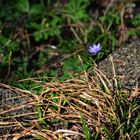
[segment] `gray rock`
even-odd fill
[[[140,86],[140,80],[139,82],[140,76],[140,42],[138,43],[133,43],[125,47],[120,48],[111,54],[112,58],[113,58],[113,62],[115,69],[116,76],[119,77],[122,81],[122,86],[128,87],[131,88],[136,86],[136,85]],[[106,74],[108,78],[110,78],[115,75],[113,75],[112,64],[110,58],[110,56],[107,57],[107,58],[99,63],[99,69],[105,73],[103,74]]]
[[[18,92],[18,91],[6,88],[2,88],[0,85],[0,139],[5,139],[9,140],[13,139],[12,135],[15,134],[20,134],[22,135],[23,130],[24,132],[24,126],[28,127],[27,128],[31,126],[33,120],[37,119],[37,117],[35,111],[35,106],[33,103],[32,99],[23,92]]]

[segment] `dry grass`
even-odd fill
[[[120,93],[120,91],[117,87],[117,81],[114,77],[116,84],[113,88],[112,84],[100,70],[94,68],[94,74],[84,72],[81,76],[77,78],[73,78],[64,82],[57,81],[53,82],[45,82],[47,83],[33,79],[29,79],[32,81],[42,85],[42,92],[37,95],[32,92],[1,84],[0,83],[0,87],[11,91],[17,95],[5,99],[1,99],[0,104],[7,103],[5,106],[1,106],[0,111],[0,139],[11,139],[15,140],[22,139],[58,140],[60,138],[67,140],[81,140],[86,138],[83,127],[82,116],[85,121],[90,134],[89,134],[91,139],[95,139],[96,136],[98,140],[99,139],[105,139],[109,137],[110,133],[114,136],[119,133],[120,135],[122,130],[120,129],[123,124],[119,118],[117,111],[119,110],[117,104],[119,101],[120,96],[117,96],[121,94],[121,99],[125,99],[128,104],[134,100],[134,99],[138,99],[140,94],[138,88],[131,91],[131,95],[127,95],[129,91],[126,89],[122,89]],[[23,99],[18,103],[9,105],[7,101],[11,99]],[[133,111],[138,110],[140,106],[136,106],[133,110],[130,110],[129,117],[130,119]],[[126,135],[122,135],[121,140],[124,136],[124,139],[131,139],[131,135],[129,133]],[[120,103],[120,110],[123,109]],[[114,129],[113,122],[116,126]],[[110,130],[105,129],[110,127]],[[112,131],[116,130],[116,132]]]

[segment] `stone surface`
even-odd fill
[[[137,42],[138,43],[133,43],[124,47],[120,48],[111,54],[113,60],[113,64],[115,69],[116,76],[120,78],[122,81],[122,86],[125,86],[131,88],[137,86],[135,85],[140,86],[140,41],[139,43]],[[113,75],[112,64],[110,58],[110,56],[107,57],[107,58],[99,63],[99,69],[103,71],[107,76],[109,78],[111,78],[114,74]]]
[[[28,96],[23,92],[18,92],[11,89],[5,88],[1,88],[0,86],[0,139],[4,139],[9,140],[13,139],[14,134],[22,134],[25,130],[24,131],[24,126],[27,125],[27,128],[32,126],[31,125],[32,121],[36,119],[37,118],[35,112],[35,106],[32,101],[30,97]]]

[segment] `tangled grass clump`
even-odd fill
[[[113,77],[114,84],[99,70],[95,66],[91,74],[85,71],[79,78],[73,78],[68,80],[64,82],[57,81],[47,82],[40,81],[36,79],[29,79],[33,82],[37,83],[43,89],[37,94],[33,93],[34,89],[30,91],[22,90],[1,84],[1,87],[11,90],[17,94],[15,97],[10,97],[6,99],[0,99],[0,103],[4,102],[8,104],[4,108],[0,108],[1,111],[0,116],[0,131],[4,133],[0,133],[0,138],[12,138],[16,140],[22,138],[26,139],[55,140],[68,140],[70,139],[75,140],[110,139],[131,140],[131,139],[135,140],[140,139],[140,102],[139,97],[140,93],[138,88],[132,90],[122,89],[119,85],[117,80]],[[23,98],[22,102],[10,106],[8,103],[12,98],[20,101],[21,98]],[[21,109],[25,110],[19,114],[17,113]],[[16,113],[12,113],[13,110]],[[25,107],[30,107],[30,109]]]

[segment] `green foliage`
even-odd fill
[[[66,6],[66,9],[62,12],[64,12],[65,15],[66,13],[66,17],[74,22],[76,22],[76,23],[80,21],[81,20],[86,20],[88,17],[86,10],[86,8],[89,3],[89,1],[87,0],[82,0],[74,1],[76,0],[71,0],[71,2],[70,0]]]
[[[139,31],[140,23],[140,15],[138,12],[138,15],[137,13],[132,21],[132,24],[135,28],[131,30],[130,29],[128,33],[129,37],[136,35],[134,36],[140,36],[140,29]]]
[[[137,14],[134,18],[133,22],[132,20],[133,25],[138,26],[140,26],[140,14]]]
[[[106,138],[109,139],[116,139],[114,138],[121,139],[139,139],[139,132],[140,117],[139,110],[140,106],[139,105],[139,101],[137,99],[132,101],[128,101],[128,93],[125,93],[125,95],[120,91],[118,90],[116,94],[115,92],[114,99],[115,106],[113,115],[114,114],[110,119],[111,124],[107,126],[108,125],[104,126],[104,130],[106,134]]]
[[[87,66],[87,64],[82,64],[79,59],[78,57],[73,58],[75,57],[71,58],[68,58],[70,59],[66,60],[64,65],[63,68],[64,73],[63,74],[60,78],[63,82],[65,80],[71,78],[75,75],[76,77],[76,74],[83,72],[83,70],[87,69],[88,64]]]
[[[14,0],[12,1],[2,1],[0,6],[1,10],[0,15],[0,32],[1,30],[0,39],[0,56],[1,66],[6,69],[10,68],[10,72],[5,76],[9,78],[17,80],[29,77],[36,76],[35,72],[41,69],[47,64],[46,68],[50,67],[53,57],[55,53],[63,57],[68,54],[72,54],[77,50],[83,48],[83,50],[65,60],[64,65],[62,69],[63,76],[60,78],[63,80],[67,79],[76,73],[80,73],[83,69],[79,65],[79,61],[76,56],[78,53],[84,61],[89,62],[91,61],[87,53],[87,49],[88,45],[98,42],[100,42],[103,47],[102,51],[97,55],[93,59],[94,62],[98,62],[103,59],[119,45],[118,36],[118,26],[121,25],[121,16],[119,11],[115,8],[111,8],[104,14],[99,15],[94,19],[90,13],[90,8],[91,0],[73,0],[62,2],[59,0],[52,1],[50,0],[45,1],[45,0],[31,2],[30,0]],[[57,77],[57,69],[49,69],[45,75]],[[137,29],[128,31],[129,37],[140,33]],[[134,26],[139,26],[139,15],[136,15],[133,22]],[[56,50],[50,49],[52,44],[58,48]],[[85,69],[90,65],[85,64]]]
[[[46,124],[44,117],[43,119],[43,114],[42,107],[39,103],[39,106],[38,104],[36,108],[38,116],[38,120],[39,120],[43,127],[47,129],[48,127],[47,122]]]
[[[25,13],[27,12],[27,14],[30,10],[30,5],[29,0],[18,0],[16,4],[17,9],[22,12]]]
[[[87,128],[86,122],[83,116],[81,114],[81,119],[84,133],[85,134],[86,140],[91,140],[90,132],[88,126]]]
[[[73,37],[71,39],[66,34],[68,33],[63,28],[64,24],[68,28],[70,19],[71,24],[81,22],[81,20],[87,20],[88,15],[86,11],[86,8],[89,2],[84,0],[77,1],[79,2],[73,0],[69,2],[64,5],[58,1],[54,2],[50,1],[31,2],[28,0],[13,0],[15,1],[6,4],[2,3],[3,5],[1,8],[0,18],[1,20],[0,25],[1,29],[0,42],[0,47],[1,45],[0,51],[2,54],[2,63],[8,67],[9,63],[12,67],[16,67],[15,72],[17,79],[22,78],[26,78],[30,75],[27,73],[34,72],[34,66],[36,63],[38,68],[41,68],[45,59],[44,54],[43,56],[43,51],[38,53],[35,52],[37,47],[40,48],[43,44],[40,42],[45,42],[45,44],[50,45],[55,45],[52,41],[49,40],[54,40],[54,42],[58,42],[56,45],[60,46],[61,46],[60,51],[68,50],[67,45],[69,44],[69,52],[75,42],[76,42]],[[45,54],[47,58],[51,58],[49,56],[50,51],[48,51],[48,47],[45,47],[47,53]],[[37,63],[33,60],[35,56],[31,54],[35,54],[39,58]],[[32,63],[33,67],[30,71],[29,68],[30,63]],[[72,35],[73,36],[71,31],[67,31]],[[68,16],[64,14],[68,12]],[[73,43],[69,43],[70,39]],[[55,8],[55,4],[58,5]],[[63,39],[65,36],[67,39]],[[7,8],[9,10],[4,10]],[[32,62],[28,61],[32,60]],[[41,63],[39,61],[42,60]]]

